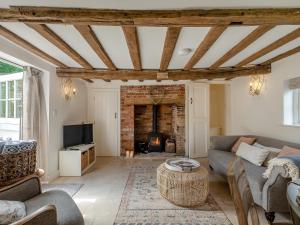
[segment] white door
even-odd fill
[[[200,83],[194,83],[189,86],[189,157],[193,158],[202,157],[206,157],[207,155],[208,144],[209,138],[208,134],[209,116],[209,88],[208,84]]]
[[[118,156],[118,141],[119,143],[118,132],[118,91],[114,90],[102,90],[95,93],[94,101],[94,120],[95,124],[94,129],[94,135],[96,147],[96,156]]]

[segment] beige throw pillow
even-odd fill
[[[250,145],[253,144],[256,139],[251,137],[240,137],[235,143],[233,147],[232,148],[232,152],[235,153],[236,153],[239,147],[242,142],[246,143]]]
[[[279,153],[282,149],[280,149],[272,147],[265,146],[260,144],[256,142],[253,145],[253,146],[258,147],[262,149],[265,149],[270,151],[267,157],[263,163],[262,166],[267,167],[268,167],[268,164],[270,160],[277,157]]]
[[[261,166],[267,157],[269,153],[269,151],[264,149],[259,148],[242,142],[239,147],[237,153],[236,151],[236,155],[258,166]]]

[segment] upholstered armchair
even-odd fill
[[[17,201],[25,202],[27,216],[16,222],[12,225],[84,225],[84,221],[81,213],[72,198],[66,193],[62,191],[49,191],[42,193],[40,181],[38,176],[34,175],[25,178],[11,185],[4,187],[0,189],[0,200]]]

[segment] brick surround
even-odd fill
[[[164,96],[158,107],[158,131],[168,136],[174,135],[176,142],[176,153],[184,153],[185,149],[185,85],[160,85],[158,86],[121,86],[121,154],[124,155],[126,151],[134,151],[134,145],[135,141],[145,141],[148,135],[152,130],[152,101],[149,97],[150,89],[154,87],[158,89],[163,89],[164,93]]]

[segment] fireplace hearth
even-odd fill
[[[148,136],[148,152],[160,152],[164,151],[164,139],[162,134],[158,132],[157,131],[157,106],[155,103],[152,108],[152,131]]]

